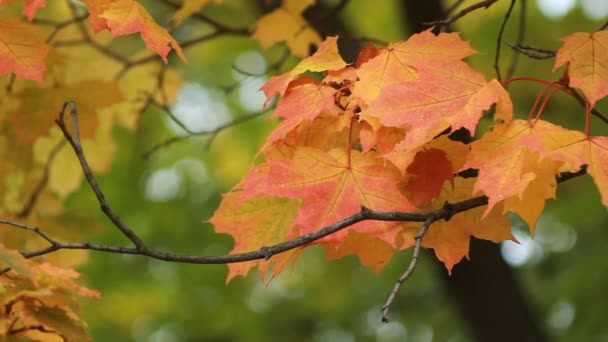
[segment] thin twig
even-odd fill
[[[455,14],[445,19],[431,22],[427,23],[428,25],[447,26],[466,15],[471,12],[478,9],[485,8],[486,9],[499,0],[484,0],[464,8]]]
[[[580,94],[577,90],[573,88],[568,86],[567,89],[568,93],[570,93],[581,106],[585,107],[586,105],[586,101]],[[593,108],[592,110],[591,108],[591,114],[595,116],[601,120],[605,123],[608,124],[608,117]]]
[[[145,250],[146,248],[143,242],[131,229],[127,227],[115,213],[111,209],[90,168],[87,160],[84,155],[80,140],[78,120],[78,113],[74,101],[66,101],[63,105],[58,117],[55,121],[63,133],[68,142],[72,147],[79,161],[87,181],[93,190],[101,207],[101,209],[117,228],[136,246],[137,250]],[[68,106],[70,108],[72,128],[73,133],[70,133],[64,121],[64,114]]]
[[[217,135],[222,131],[263,116],[272,109],[267,109],[263,111],[255,114],[254,114],[241,117],[226,124],[220,126],[212,130],[200,131],[196,132],[188,131],[187,135],[174,136],[169,138],[154,145],[147,150],[143,155],[144,158],[148,158],[159,150],[170,146],[178,142],[192,138],[197,137],[210,136],[210,140],[207,142],[206,146],[208,146]]]
[[[540,60],[545,59],[553,58],[556,56],[556,52],[552,50],[545,49],[531,46],[517,44],[507,43],[506,44],[515,50],[531,58]]]
[[[488,201],[487,196],[480,196],[452,204],[447,203],[441,208],[423,213],[389,212],[375,211],[362,206],[359,212],[314,232],[268,247],[262,247],[256,251],[234,254],[214,256],[201,256],[180,254],[162,251],[146,246],[133,230],[123,223],[110,207],[89,166],[81,146],[79,136],[75,136],[78,132],[78,114],[74,101],[66,101],[63,106],[56,121],[66,139],[74,151],[79,161],[84,174],[91,189],[94,193],[102,210],[111,221],[135,246],[129,247],[102,245],[87,242],[71,243],[61,242],[53,238],[37,227],[2,219],[0,224],[5,224],[33,232],[49,243],[48,247],[38,250],[21,252],[24,257],[29,258],[46,254],[62,249],[75,249],[92,250],[112,253],[140,255],[160,260],[183,263],[206,264],[221,264],[234,263],[261,259],[268,260],[274,255],[309,244],[315,241],[349,227],[359,222],[369,220],[411,222],[424,222],[423,227],[416,237],[417,245],[414,252],[415,260],[417,260],[423,235],[432,223],[441,220],[448,220],[456,214],[486,205]],[[587,173],[584,168],[576,172],[562,174],[556,179],[560,182]],[[70,109],[74,134],[69,131],[64,121],[64,113],[68,106]],[[413,271],[417,261],[412,263],[402,278],[401,284]],[[388,309],[394,300],[390,299],[383,308],[385,320],[387,317]],[[398,288],[391,293],[391,297],[395,297],[399,290]]]
[[[502,45],[502,38],[507,23],[509,19],[516,1],[517,0],[511,0],[511,2],[502,22],[498,34],[494,62],[494,67],[498,81],[502,81],[501,76],[499,64],[500,54],[501,49]]]
[[[403,284],[414,272],[418,262],[421,244],[423,238],[433,222],[432,218],[430,218],[425,221],[420,230],[415,237],[415,245],[412,258],[410,263],[408,267],[401,277],[397,281],[386,302],[381,309],[383,313],[382,321],[388,324],[389,320],[388,314]]]
[[[520,45],[524,43],[526,31],[527,7],[527,0],[520,0],[520,9],[519,28],[516,45]],[[513,52],[511,62],[507,71],[506,79],[512,78],[514,74],[518,64],[519,58],[519,54]]]
[[[445,11],[446,15],[448,15],[454,12],[460,5],[466,1],[467,0],[458,0],[453,4]]]

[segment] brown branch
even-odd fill
[[[527,0],[520,0],[520,10],[519,27],[517,39],[517,45],[523,44],[525,37],[526,30],[527,6]],[[511,62],[507,71],[506,79],[512,78],[515,72],[519,59],[519,54],[513,52]]]
[[[482,8],[486,8],[486,9],[499,0],[484,0],[464,8],[455,14],[445,19],[431,22],[427,23],[428,25],[447,26],[451,24],[469,13]]]
[[[241,124],[261,117],[271,109],[266,110],[256,114],[248,115],[239,118],[228,123],[218,127],[212,130],[207,131],[203,131],[193,132],[186,129],[187,135],[175,136],[169,138],[154,145],[147,150],[143,155],[144,158],[148,158],[159,150],[170,146],[178,142],[189,139],[195,137],[199,137],[208,136],[211,138],[207,142],[206,146],[209,146],[213,140],[220,132],[233,127]]]
[[[557,55],[555,51],[541,48],[530,46],[518,44],[507,43],[506,44],[515,50],[531,58],[540,60],[545,59],[553,58]]]
[[[63,105],[58,117],[55,121],[61,130],[74,151],[79,161],[87,181],[93,190],[101,207],[101,209],[116,227],[135,245],[138,250],[145,250],[146,248],[143,242],[130,228],[126,226],[116,214],[112,210],[106,200],[104,195],[99,186],[94,176],[84,155],[80,140],[78,120],[78,113],[74,101],[66,101]],[[68,106],[70,107],[71,119],[73,134],[69,132],[64,120],[64,114]]]
[[[586,108],[586,104],[587,102],[579,92],[575,89],[569,86],[567,86],[567,90],[575,99],[580,105]],[[598,111],[594,108],[591,109],[591,114],[595,116],[601,120],[605,123],[608,124],[608,117]]]
[[[499,64],[500,54],[501,49],[502,45],[502,37],[504,33],[505,28],[508,21],[512,12],[516,0],[512,0],[502,22],[499,31],[497,38],[495,54],[494,63],[494,67],[498,81],[502,81],[501,76]]]
[[[94,193],[103,212],[111,221],[115,227],[133,243],[134,247],[127,247],[103,245],[86,242],[71,243],[58,241],[37,227],[1,219],[0,224],[5,224],[33,232],[49,243],[48,247],[38,250],[21,252],[24,257],[29,258],[46,254],[62,249],[71,249],[92,250],[111,253],[141,255],[160,260],[182,263],[205,264],[221,264],[234,263],[261,259],[268,260],[274,255],[288,251],[306,245],[363,221],[369,220],[411,222],[425,222],[416,237],[416,245],[412,262],[391,293],[387,302],[383,307],[383,320],[388,320],[388,311],[404,281],[414,272],[417,262],[422,238],[432,223],[442,220],[448,220],[456,214],[486,205],[488,201],[487,196],[480,196],[455,203],[447,203],[441,208],[423,213],[389,212],[376,211],[362,206],[359,212],[314,232],[268,247],[262,247],[255,251],[233,254],[213,256],[199,256],[160,251],[146,246],[133,230],[126,225],[110,207],[89,166],[80,143],[77,109],[73,101],[66,101],[63,106],[56,122],[75,153],[79,161],[87,182]],[[584,168],[576,172],[561,174],[557,180],[561,182],[586,173]],[[64,114],[69,106],[73,133],[68,130],[64,120]],[[0,272],[5,273],[9,268],[5,268]]]
[[[425,221],[420,230],[415,237],[415,245],[412,258],[410,263],[408,267],[401,277],[397,281],[386,302],[381,309],[383,313],[382,321],[388,324],[389,320],[388,314],[403,284],[414,272],[418,262],[421,244],[423,238],[433,221],[430,218],[426,221]]]

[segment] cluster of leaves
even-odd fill
[[[131,130],[135,128],[140,114],[151,105],[169,111],[168,105],[175,100],[182,77],[166,62],[172,49],[182,61],[187,62],[181,47],[194,46],[222,33],[253,36],[264,48],[285,40],[294,55],[305,57],[310,44],[318,44],[322,38],[305,24],[306,34],[294,39],[294,32],[302,30],[304,21],[301,12],[315,1],[287,1],[275,10],[261,17],[252,28],[230,28],[215,22],[202,21],[216,30],[181,44],[136,0],[86,0],[81,4],[72,1],[0,0],[3,14],[0,18],[0,85],[4,92],[0,104],[0,151],[6,162],[0,163],[0,213],[5,223],[20,222],[19,228],[43,226],[47,232],[71,239],[82,239],[83,230],[79,228],[86,217],[65,219],[63,201],[83,183],[83,173],[77,159],[54,122],[64,101],[71,99],[78,105],[81,143],[87,154],[91,170],[97,174],[108,171],[117,147],[111,134],[117,125]],[[35,338],[44,333],[58,334],[70,340],[75,336],[84,332],[72,305],[76,295],[90,295],[85,291],[70,291],[66,279],[78,275],[70,268],[87,261],[86,250],[67,254],[40,256],[49,252],[45,239],[25,235],[18,229],[3,231],[2,280],[2,298],[7,314],[1,324],[4,333]],[[168,25],[175,28],[208,4],[208,0],[188,0],[178,4],[168,0],[163,3],[175,9]],[[115,37],[138,34],[151,52],[142,49],[126,54],[111,47]],[[17,261],[18,250],[36,250],[42,253],[24,254],[27,258],[35,255],[52,263],[68,267],[64,270],[45,263],[37,264],[32,261]],[[32,314],[32,310],[42,313],[54,313],[57,322],[63,321],[63,327]],[[290,31],[276,32],[274,25],[289,27]],[[97,227],[86,220],[90,232]],[[20,18],[19,11],[27,18]],[[59,291],[63,297],[57,300]]]
[[[233,252],[241,252],[310,233],[359,212],[361,206],[385,212],[425,212],[481,194],[488,197],[488,207],[474,209],[433,225],[422,241],[422,246],[432,248],[449,270],[468,254],[470,236],[493,241],[514,240],[506,213],[515,212],[528,223],[532,232],[548,198],[555,198],[556,176],[562,172],[576,172],[585,165],[599,188],[604,205],[608,205],[608,137],[590,136],[585,132],[570,130],[550,123],[532,115],[527,119],[515,119],[510,96],[497,80],[489,81],[461,60],[474,52],[456,33],[433,34],[428,31],[380,49],[369,45],[362,50],[355,65],[347,65],[338,54],[336,38],[328,38],[314,55],[303,60],[290,72],[274,77],[262,88],[269,101],[276,93],[281,97],[273,116],[285,119],[270,135],[263,150],[264,160],[226,195],[211,221],[218,231],[234,235],[236,242]],[[396,251],[414,245],[418,226],[400,222],[366,221],[315,242],[325,248],[329,260],[356,253],[362,263],[378,272]],[[607,96],[604,45],[608,34],[604,31],[593,34],[577,33],[564,39],[564,44],[557,53],[556,68],[566,64],[567,79],[547,84],[574,97],[576,93],[570,86],[580,88],[587,98],[586,112],[587,122],[597,100]],[[273,277],[301,253],[301,247],[273,258],[270,262],[258,261],[229,265],[229,278],[244,274],[257,265],[263,275],[273,266]],[[468,145],[451,139],[449,133],[464,129],[475,136],[477,123],[490,108],[494,123],[492,129]],[[470,168],[479,171],[476,178],[465,178],[459,175]],[[321,73],[321,78],[312,78],[304,72]]]
[[[186,63],[182,49],[224,32],[252,36],[265,48],[284,41],[293,55],[304,58],[292,71],[273,77],[262,89],[269,100],[278,94],[280,98],[273,116],[282,120],[260,153],[261,161],[224,199],[211,221],[219,232],[230,234],[237,240],[232,253],[254,250],[319,230],[360,211],[361,206],[379,211],[422,213],[481,194],[487,195],[488,207],[469,210],[432,225],[421,244],[433,249],[449,270],[467,254],[471,235],[496,242],[512,238],[506,212],[518,213],[533,229],[546,200],[555,196],[556,174],[586,167],[600,189],[603,204],[608,206],[608,138],[589,136],[589,119],[596,102],[607,95],[608,35],[603,31],[592,34],[577,33],[565,38],[554,67],[566,66],[560,82],[546,82],[547,95],[536,117],[534,107],[528,120],[515,119],[509,95],[498,80],[489,81],[462,60],[474,52],[456,33],[436,35],[428,31],[385,47],[365,46],[354,65],[348,65],[340,57],[335,36],[323,41],[301,15],[314,1],[283,0],[281,6],[259,18],[253,28],[235,29],[201,18],[217,31],[181,44],[136,0],[83,0],[87,10],[71,1],[52,2],[42,18],[36,13],[47,4],[42,0],[3,0],[0,5],[10,9],[0,17],[0,84],[7,93],[0,100],[0,151],[6,162],[0,164],[0,213],[4,222],[25,222],[15,226],[40,234],[39,225],[55,234],[78,238],[70,226],[79,222],[61,219],[63,201],[81,185],[84,173],[53,119],[65,100],[72,99],[78,104],[81,142],[93,173],[108,171],[116,147],[111,132],[116,125],[133,129],[141,112],[152,103],[168,111],[182,78],[165,64],[172,49]],[[38,263],[25,259],[55,251],[44,247],[45,241],[27,239],[15,228],[2,233],[0,294],[6,315],[0,320],[1,332],[36,339],[51,332],[71,341],[84,335],[84,325],[76,314],[75,296],[98,297],[97,293],[72,282],[79,275],[69,268],[85,260],[84,253]],[[363,263],[378,272],[396,251],[413,246],[419,225],[409,222],[368,220],[314,242],[322,246],[331,260],[355,253]],[[583,102],[587,131],[571,131],[539,119],[545,102],[557,90]],[[257,266],[263,275],[272,270],[271,279],[300,255],[304,246],[274,256],[269,260],[229,264],[228,280]],[[136,51],[127,58],[109,47],[113,38],[138,32],[150,51]],[[176,28],[208,4],[209,0],[187,0],[180,4],[162,1],[176,9],[169,25]],[[484,115],[492,117],[494,128],[469,144],[452,139],[450,133],[463,129],[475,135],[478,122]],[[27,21],[18,18],[11,3],[23,3]],[[311,44],[320,46],[315,55],[306,58]],[[477,170],[478,177],[462,177],[470,169]],[[18,253],[27,248],[41,253]],[[583,99],[574,88],[580,89],[587,100]]]
[[[76,298],[80,296],[99,298],[100,294],[96,291],[78,285],[73,280],[81,277],[78,273],[70,269],[61,268],[48,263],[37,263],[26,259],[17,251],[9,250],[0,244],[0,258],[3,267],[11,267],[11,272],[0,278],[0,300],[3,304],[3,314],[0,319],[0,333],[4,336],[16,335],[43,340],[43,336],[48,333],[55,334],[68,341],[77,340],[86,335],[86,325],[75,312],[78,306]]]

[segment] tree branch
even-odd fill
[[[480,1],[476,3],[464,8],[455,14],[445,19],[431,22],[427,23],[430,25],[447,26],[451,24],[469,13],[478,9],[485,8],[486,9],[499,0],[483,0],[485,1]]]
[[[314,232],[268,247],[262,247],[258,250],[243,253],[213,256],[201,256],[181,254],[162,251],[146,246],[136,233],[124,223],[110,207],[89,166],[80,142],[77,110],[74,101],[66,101],[63,105],[56,121],[64,136],[76,154],[86,179],[90,187],[95,194],[102,211],[111,221],[115,227],[133,243],[134,247],[130,247],[103,245],[86,242],[62,242],[55,239],[38,227],[27,225],[4,219],[0,219],[0,224],[5,224],[32,232],[48,242],[49,246],[41,249],[30,251],[21,251],[22,255],[27,258],[48,254],[61,249],[70,249],[91,250],[111,253],[139,255],[161,260],[181,263],[204,264],[222,264],[242,262],[262,259],[267,260],[273,256],[311,243],[362,221],[370,220],[385,221],[416,222],[425,222],[415,238],[416,241],[412,260],[404,274],[399,278],[386,303],[382,308],[383,314],[383,321],[388,321],[388,313],[402,285],[413,273],[417,264],[423,237],[433,223],[442,220],[448,220],[456,214],[486,205],[488,201],[487,196],[480,196],[455,203],[447,203],[441,208],[423,213],[391,212],[376,211],[362,206],[359,212]],[[573,173],[562,173],[557,180],[561,182],[586,173],[586,168]],[[69,106],[71,115],[72,133],[68,129],[64,119],[64,113]],[[0,275],[6,273],[10,268],[0,269]]]

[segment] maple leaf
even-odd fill
[[[323,243],[322,245],[325,249],[328,260],[333,260],[342,258],[347,255],[351,254],[355,254],[362,264],[374,270],[377,275],[388,262],[395,253],[395,247],[379,238],[362,234],[352,230],[351,229],[340,243]]]
[[[502,101],[508,98],[503,95],[504,89],[496,80],[485,85],[482,75],[475,72],[463,63],[458,63],[450,70],[453,74],[444,73],[441,78],[430,77],[416,81],[393,85],[386,87],[367,109],[362,112],[363,119],[369,116],[378,118],[384,126],[406,128],[406,137],[401,143],[395,146],[395,150],[406,150],[417,147],[427,142],[448,128],[454,130],[465,128],[474,135],[476,126],[484,111],[490,108],[492,104]]]
[[[322,113],[328,113],[333,111],[337,108],[334,103],[334,96],[336,89],[316,83],[306,83],[289,89],[284,98],[279,102],[275,111],[272,117],[286,118],[271,134],[268,139],[273,142],[283,138],[304,120],[312,121]]]
[[[562,146],[569,146],[585,139],[583,132],[571,131],[544,121],[531,122],[524,120],[515,120],[508,123],[496,125],[491,132],[485,134],[478,140],[471,144],[471,153],[462,169],[473,168],[479,169],[479,174],[475,187],[475,192],[482,191],[488,196],[488,206],[486,210],[486,214],[490,212],[495,204],[508,198],[516,196],[522,200],[525,191],[533,181],[537,180],[533,188],[525,197],[531,205],[529,209],[511,202],[509,208],[518,213],[528,221],[533,231],[533,225],[544,205],[545,199],[551,197],[555,187],[554,176],[543,179],[538,178],[538,174],[546,175],[551,174],[556,175],[560,169],[560,163],[554,163],[550,160],[544,161],[538,161],[539,157],[532,152],[539,152],[541,156],[553,156],[552,159],[558,159],[551,154],[561,150]],[[530,208],[537,208],[533,212]]]
[[[536,224],[545,206],[545,200],[555,198],[555,194],[557,187],[556,172],[563,163],[549,158],[541,159],[538,153],[533,153],[525,152],[524,157],[522,173],[534,172],[535,178],[531,180],[520,195],[507,198],[504,202],[504,212],[510,211],[516,213],[528,224],[531,235],[534,235]]]
[[[29,143],[47,132],[50,127],[54,125],[57,109],[61,107],[66,98],[72,98],[79,106],[79,123],[81,135],[85,138],[93,136],[98,123],[97,111],[102,108],[107,107],[122,99],[121,94],[115,82],[109,81],[95,81],[91,80],[76,83],[65,86],[56,86],[48,88],[31,87],[25,88],[16,94],[21,99],[19,107],[8,119],[17,138],[21,141]],[[39,101],[31,101],[30,98],[37,98]]]
[[[89,14],[87,19],[93,30],[96,33],[109,28],[106,19],[100,16],[108,9],[110,5],[114,0],[83,0],[87,7]]]
[[[158,25],[146,9],[138,2],[134,0],[114,0],[107,7],[101,6],[102,12],[99,17],[105,19],[107,28],[111,31],[113,37],[139,32],[141,36],[148,48],[158,53],[166,64],[167,56],[172,47],[182,60],[186,61],[181,48],[175,39],[170,35],[166,29]],[[99,24],[99,27],[103,28],[103,24]]]
[[[583,138],[577,140],[573,139],[563,140],[559,141],[559,147],[543,154],[557,160],[564,162],[563,168],[568,171],[578,171],[583,165],[587,165],[587,171],[592,177],[601,195],[603,205],[608,207],[608,137],[600,136],[595,136],[585,137],[581,134],[575,136]]]
[[[332,70],[338,70],[343,68],[347,65],[341,57],[338,51],[337,42],[337,37],[329,37],[319,45],[319,49],[312,55],[302,60],[290,71],[278,76],[272,76],[269,81],[260,88],[265,94],[267,99],[264,105],[270,101],[275,94],[284,95],[288,87],[289,83],[301,74],[307,71],[318,72]]]
[[[390,211],[415,211],[414,207],[400,191],[397,186],[401,179],[400,172],[390,164],[385,162],[371,151],[365,155],[355,150],[348,152],[342,148],[326,151],[308,147],[296,147],[291,159],[268,160],[259,171],[247,176],[239,185],[243,190],[245,199],[261,194],[292,198],[298,198],[302,200],[295,222],[302,234],[306,234],[359,212],[361,205],[377,210]],[[379,237],[394,246],[395,223],[365,221],[355,224],[353,229],[360,233]],[[327,242],[340,242],[348,232],[340,231],[321,240]]]
[[[439,195],[443,184],[447,180],[453,180],[453,172],[452,165],[445,151],[433,148],[432,149],[424,150],[417,153],[413,161],[407,169],[408,176],[408,183],[407,187],[410,192],[410,198],[413,204],[419,207],[423,203]]]
[[[507,217],[498,210],[492,210],[490,214],[484,214],[483,208],[477,208],[455,215],[448,221],[440,221],[433,223],[422,240],[422,247],[433,248],[439,260],[443,262],[450,274],[453,266],[464,258],[468,258],[469,246],[471,236],[496,242],[507,240],[516,241],[511,232],[511,225]],[[444,183],[441,194],[434,202],[436,207],[441,206],[446,202],[452,203],[469,199],[475,182],[473,178],[464,179],[459,177],[454,179],[453,184],[449,182]],[[421,229],[416,225],[415,230]]]
[[[170,20],[173,24],[177,26],[181,24],[185,19],[189,17],[203,8],[208,4],[210,0],[184,0],[179,10],[174,13]],[[216,0],[215,1],[216,5],[222,1]]]
[[[311,45],[317,45],[321,42],[321,38],[317,32],[308,24],[301,14],[302,11],[314,3],[314,0],[285,0],[280,7],[260,18],[257,22],[252,37],[260,41],[261,45],[265,49],[273,45],[278,42],[285,41],[290,50],[295,56],[304,57],[309,54],[309,49]]]
[[[599,31],[592,34],[580,32],[562,38],[563,46],[558,49],[555,63],[554,70],[565,64],[569,64],[568,70],[570,86],[580,88],[586,96],[592,108],[596,101],[608,95],[608,31]]]
[[[46,69],[45,60],[51,49],[51,47],[36,36],[31,30],[31,26],[23,22],[13,18],[2,18],[0,21],[0,75],[9,72],[14,72],[17,76],[42,82],[43,74]]]
[[[258,249],[263,246],[270,246],[284,241],[295,233],[291,231],[292,224],[295,219],[299,204],[298,200],[261,195],[252,198],[243,204],[240,197],[242,193],[235,191],[224,194],[220,206],[209,220],[215,227],[216,232],[229,234],[235,238],[235,245],[231,253],[247,252]],[[259,260],[228,264],[229,272],[227,282],[238,275],[245,276],[251,268],[258,266],[263,279],[267,270],[274,265],[272,278],[277,275],[287,264],[290,260],[298,255],[298,248],[273,256],[269,261]]]
[[[447,72],[463,58],[468,56],[475,52],[470,46],[468,42],[462,41],[457,33],[443,33],[436,36],[429,30],[413,35],[406,41],[390,44],[377,55],[361,65],[357,72],[359,79],[353,91],[354,95],[370,103],[378,96],[382,89],[395,84],[399,84],[420,79],[422,73],[440,73]]]

